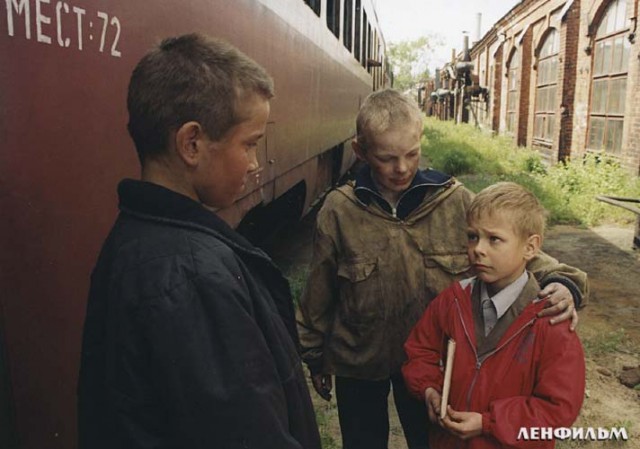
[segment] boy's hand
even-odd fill
[[[432,423],[438,423],[441,407],[441,396],[434,388],[430,387],[425,390],[425,400],[428,412],[429,418]]]
[[[316,374],[311,376],[312,383],[315,390],[324,400],[328,401],[331,399],[332,383],[332,379],[330,374]]]
[[[441,420],[441,425],[452,434],[464,440],[466,440],[478,436],[482,434],[482,414],[475,412],[459,412],[452,409],[450,405],[447,408],[447,414],[444,419]]]
[[[577,328],[579,318],[575,308],[574,300],[572,294],[566,286],[557,282],[553,282],[546,286],[538,295],[539,298],[545,298],[547,301],[547,307],[537,315],[540,317],[549,316],[555,316],[550,320],[550,324],[556,324],[571,318],[570,330],[573,331]]]

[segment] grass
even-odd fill
[[[306,263],[292,268],[286,275],[289,282],[295,307],[297,308],[299,303],[299,299],[303,292],[309,272],[309,268]]]
[[[340,433],[336,434],[337,410],[335,401],[331,403],[321,404],[314,404],[315,408],[316,418],[321,440],[321,445],[323,449],[339,449],[341,446],[339,439],[340,439]]]
[[[601,155],[588,155],[551,166],[546,165],[538,153],[531,149],[515,146],[510,138],[488,134],[470,125],[439,121],[433,118],[426,118],[422,141],[422,152],[427,158],[431,167],[456,176],[469,188],[476,192],[489,185],[501,181],[513,181],[525,186],[535,194],[549,212],[551,225],[561,223],[591,226],[608,223],[631,224],[636,218],[636,214],[598,201],[594,198],[600,194],[636,198],[640,198],[640,180],[621,167],[617,160]]]
[[[602,332],[590,337],[583,338],[582,342],[586,353],[593,356],[614,353],[612,352],[617,352],[627,344],[628,339],[624,329],[619,329],[607,332]]]

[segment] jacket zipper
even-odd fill
[[[440,184],[422,183],[424,184],[419,184],[412,187],[407,190],[401,195],[396,204],[396,207],[407,194],[413,190],[418,188],[427,186],[438,187],[445,185],[447,183]],[[393,206],[383,197],[378,193],[366,187],[357,187],[360,189],[367,191],[376,196],[387,203],[391,209],[393,218],[397,218],[397,208]]]
[[[466,337],[473,351],[476,361],[476,370],[467,394],[467,411],[470,411],[471,405],[471,396],[479,375],[480,370],[483,364],[487,359],[495,354],[507,345],[525,329],[533,324],[536,318],[533,318],[525,324],[506,341],[501,345],[497,347],[492,351],[487,354],[480,360],[475,347],[473,344],[463,318],[458,299],[456,296],[455,300],[458,314],[463,326]]]

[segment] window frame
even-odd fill
[[[592,39],[592,62],[588,124],[585,140],[585,147],[588,152],[605,153],[616,156],[622,154],[622,141],[624,130],[627,86],[629,75],[629,63],[631,55],[631,46],[627,36],[629,30],[627,14],[627,0],[614,0],[607,5],[604,10]],[[619,65],[615,60],[619,57]]]
[[[507,63],[507,83],[506,96],[507,102],[505,110],[506,112],[506,132],[510,135],[516,135],[517,120],[519,108],[520,92],[520,73],[520,51],[515,47]]]
[[[341,0],[326,0],[326,23],[327,27],[332,33],[335,37],[339,39],[340,35],[341,27]]]
[[[307,4],[314,12],[319,18],[321,14],[321,0],[304,0],[305,4]]]
[[[556,102],[558,91],[558,70],[560,58],[560,35],[558,29],[550,28],[541,44],[537,62],[535,107],[534,108],[534,119],[533,138],[536,143],[540,143],[548,145],[552,145],[555,131],[556,109]]]
[[[353,0],[343,0],[344,7],[343,18],[343,45],[349,52],[353,52],[353,17],[354,19],[353,10]]]

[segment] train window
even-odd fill
[[[366,12],[363,11],[363,33],[362,41],[363,39],[362,48],[362,55],[361,62],[363,67],[367,67],[368,47],[369,43],[368,38],[367,28],[366,27],[368,23],[367,16]]]
[[[305,0],[305,3],[314,11],[317,16],[320,16],[321,10],[321,0]]]
[[[353,28],[352,24],[353,20],[353,4],[352,0],[344,0],[344,11],[343,34],[343,43],[346,48],[350,51],[352,50],[352,36]]]
[[[589,129],[587,141],[587,148],[591,150],[603,150],[615,154],[620,153],[622,148],[622,138],[630,49],[630,43],[625,35],[628,30],[626,18],[627,0],[618,0],[611,3],[603,16],[595,37],[593,56],[593,62],[589,124]]]
[[[534,138],[550,142],[553,138],[555,119],[556,98],[558,71],[559,45],[559,34],[556,30],[552,30],[545,39],[540,50],[537,68],[537,78],[534,129]]]
[[[336,37],[339,37],[340,31],[340,0],[327,0],[327,11],[326,9],[327,17],[326,15],[327,26],[332,32]]]
[[[371,59],[377,62],[378,48],[378,38],[376,30],[372,30],[372,45],[371,54],[372,52]],[[370,69],[373,75],[374,87],[374,91],[378,86],[378,74],[379,70],[377,70],[377,66],[374,66]]]
[[[374,45],[372,38],[372,31],[370,23],[367,22],[367,50],[366,54],[367,66],[369,73],[371,73],[372,67],[368,65],[368,60],[372,59],[373,43]]]
[[[361,0],[356,0],[355,5],[355,14],[354,37],[354,52],[355,58],[359,61],[361,61]]]

